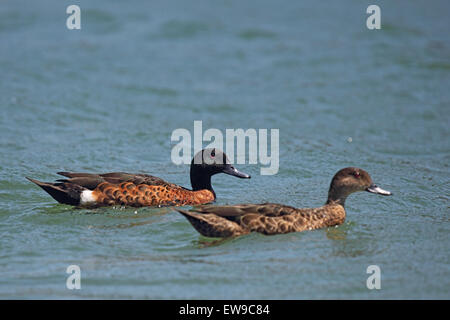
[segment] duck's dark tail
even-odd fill
[[[26,177],[29,181],[34,183],[40,187],[53,197],[57,202],[64,204],[72,205],[76,206],[80,204],[81,192],[86,189],[80,186],[70,183],[61,182],[57,183],[53,183],[43,182],[33,179]]]
[[[214,214],[205,214],[190,212],[185,210],[179,209],[175,209],[180,213],[187,218],[187,219],[198,232],[204,236],[209,237],[231,237],[241,235],[249,232],[236,223]]]

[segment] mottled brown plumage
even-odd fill
[[[190,173],[192,190],[167,182],[160,178],[146,174],[134,174],[119,172],[100,174],[65,172],[57,172],[68,179],[61,179],[54,183],[42,182],[28,178],[47,192],[58,202],[72,205],[91,206],[103,206],[120,205],[137,207],[148,206],[176,206],[206,204],[214,201],[216,197],[211,185],[211,177],[218,173],[226,173],[241,178],[250,178],[250,176],[240,172],[233,167],[224,153],[215,149],[206,149],[196,154],[192,161]]]
[[[103,182],[96,187],[93,191],[93,195],[96,199],[96,205],[121,205],[138,207],[147,206],[178,206],[194,204],[202,204],[214,201],[215,197],[213,192],[206,189],[195,191],[189,190],[174,184],[166,183],[158,183],[154,185],[147,183],[136,184],[132,182],[125,182],[118,184]]]
[[[325,205],[317,208],[298,208],[274,203],[252,204],[243,204],[228,206],[216,206],[210,205],[197,207],[192,212],[176,209],[185,216],[198,232],[205,236],[212,237],[224,237],[237,236],[253,232],[257,232],[269,235],[303,231],[329,227],[341,224],[345,221],[346,214],[344,206],[347,196],[354,192],[364,191],[385,195],[392,194],[374,185],[368,173],[362,169],[350,167],[340,170],[333,178],[330,187],[327,201]]]

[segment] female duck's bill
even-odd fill
[[[347,197],[354,192],[364,191],[385,196],[393,195],[391,192],[383,189],[374,184],[369,174],[364,170],[354,167],[349,167],[340,170],[336,173],[331,182],[328,197],[327,203],[337,203],[344,205]]]
[[[366,189],[367,192],[378,194],[386,196],[389,196],[393,194],[389,191],[383,189],[374,184],[373,184],[367,188]]]

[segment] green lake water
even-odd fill
[[[1,1],[0,7],[0,298],[87,299],[93,298],[194,299],[398,299],[450,298],[450,244],[449,238],[450,158],[450,3],[446,1],[379,1],[382,30],[367,30],[366,23],[368,1],[132,1],[75,1],[81,8],[81,30],[66,29],[66,9],[71,1]],[[260,165],[241,164],[235,166],[253,176],[247,181],[220,174],[212,178],[218,204],[274,202],[300,207],[320,206],[325,202],[331,177],[342,167],[357,166],[367,170],[378,185],[393,192],[392,198],[363,193],[351,195],[346,203],[347,221],[337,228],[273,236],[253,234],[225,241],[201,237],[185,218],[170,208],[125,208],[77,209],[57,203],[24,176],[53,182],[58,171],[108,172],[112,171],[145,172],[190,188],[189,167],[171,163],[171,133],[179,127],[192,131],[194,120],[203,120],[203,128],[280,129],[280,171],[274,176],[260,176]],[[81,269],[81,290],[66,289],[67,266],[78,265]],[[368,265],[378,265],[381,270],[381,290],[369,290],[366,285]]]

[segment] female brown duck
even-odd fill
[[[351,167],[340,170],[332,179],[326,204],[318,208],[296,208],[284,205],[268,203],[260,204],[244,204],[229,206],[201,206],[192,210],[200,213],[195,213],[176,209],[185,216],[198,232],[207,237],[226,237],[237,236],[253,232],[258,232],[269,235],[316,229],[338,225],[344,222],[346,215],[344,207],[346,198],[352,193],[360,191],[366,191],[387,196],[392,194],[376,186],[367,172],[358,168]]]
[[[211,177],[218,173],[224,173],[241,178],[251,178],[247,174],[240,172],[230,164],[225,154],[217,149],[204,149],[195,155],[191,163],[190,174],[192,190],[167,182],[157,177],[145,174],[132,174],[120,172],[100,174],[63,172],[57,172],[69,179],[61,179],[54,183],[41,182],[33,179],[27,178],[39,186],[52,196],[55,200],[61,203],[78,206],[97,206],[120,205],[139,207],[144,206],[169,206],[192,205],[209,203],[215,200],[216,196],[211,184]]]

